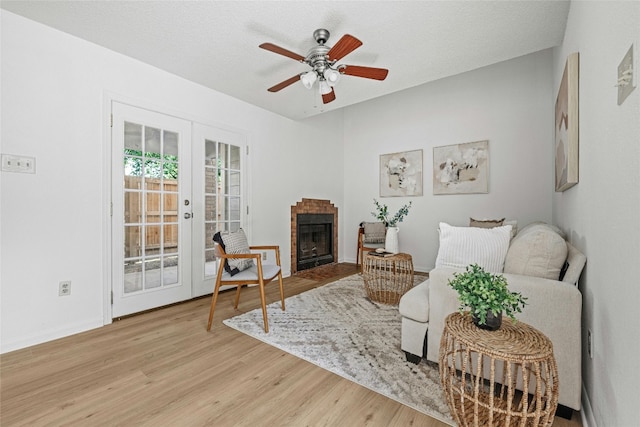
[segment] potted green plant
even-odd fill
[[[526,298],[518,292],[509,292],[507,285],[507,281],[504,276],[489,273],[477,264],[472,264],[467,267],[465,272],[459,273],[454,273],[453,278],[448,281],[448,285],[458,292],[461,313],[468,306],[475,325],[483,329],[496,330],[500,328],[503,312],[516,322],[515,313],[520,313],[526,304]]]

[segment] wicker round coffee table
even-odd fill
[[[414,272],[411,254],[401,253],[385,257],[369,254],[364,257],[364,287],[369,298],[373,301],[393,305],[397,305],[404,294],[413,287]]]
[[[441,380],[450,410],[459,426],[509,426],[552,426],[558,401],[558,374],[552,344],[548,338],[536,329],[522,322],[513,323],[510,318],[503,318],[502,326],[496,331],[483,330],[474,325],[469,314],[454,313],[447,316],[441,341],[439,363]],[[517,390],[528,390],[527,394]]]

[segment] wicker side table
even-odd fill
[[[509,426],[552,426],[558,400],[558,372],[551,341],[536,329],[522,322],[513,323],[509,318],[503,319],[501,328],[496,331],[483,330],[474,325],[469,314],[453,313],[447,317],[441,341],[439,362],[441,380],[450,410],[459,426]],[[530,391],[527,393],[516,392],[516,388]]]
[[[364,256],[364,287],[369,298],[374,301],[386,304],[397,305],[402,295],[413,287],[414,272],[411,254],[399,253],[392,256],[384,257],[368,254]]]

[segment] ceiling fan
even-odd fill
[[[384,80],[388,73],[387,69],[340,64],[336,63],[344,57],[362,45],[361,41],[347,33],[332,47],[325,45],[330,35],[329,31],[325,29],[318,29],[312,34],[318,45],[310,49],[306,57],[270,43],[263,43],[259,47],[266,50],[288,57],[310,66],[312,70],[296,75],[268,89],[269,92],[277,92],[300,80],[306,88],[311,89],[317,81],[324,105],[336,99],[334,88],[335,84],[340,80],[341,74],[378,80]]]

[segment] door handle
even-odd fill
[[[184,216],[185,219],[189,219],[192,218],[193,215],[190,213],[185,213]]]

